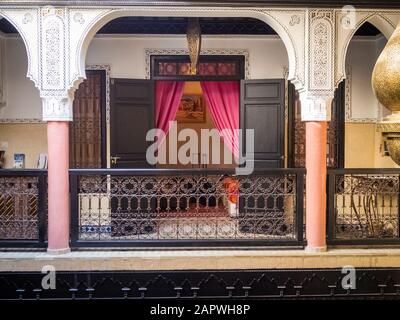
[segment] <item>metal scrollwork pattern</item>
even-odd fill
[[[168,175],[131,176],[89,175],[78,175],[79,240],[183,240],[254,239],[296,239],[296,174],[268,175],[255,175],[243,177],[220,175],[187,174],[174,176]]]
[[[335,182],[335,199],[334,204],[336,217],[335,224],[335,239],[387,239],[399,237],[399,175],[387,174],[365,174],[355,175],[336,175]]]
[[[38,177],[0,177],[0,240],[13,240],[18,239],[31,240],[38,239],[39,234],[38,221]]]

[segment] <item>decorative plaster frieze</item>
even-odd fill
[[[35,118],[3,118],[5,119],[0,119],[0,124],[42,124],[46,122],[41,119]]]
[[[41,48],[41,90],[66,90],[65,82],[66,68],[67,67],[65,59],[65,37],[64,10],[50,7],[46,7],[42,9]]]
[[[68,23],[70,37],[69,43],[71,55],[69,88],[76,88],[80,81],[84,78],[85,56],[91,40],[98,30],[106,23],[113,19],[125,16],[172,16],[181,16],[188,17],[192,16],[207,17],[250,17],[261,20],[275,29],[285,44],[288,53],[289,61],[289,78],[295,85],[298,90],[303,89],[305,82],[305,66],[304,62],[305,52],[304,42],[306,29],[305,24],[306,9],[262,8],[251,7],[251,8],[240,7],[236,8],[228,7],[190,7],[158,6],[150,7],[138,6],[134,8],[128,7],[101,8],[97,7],[74,7],[68,8],[68,14],[69,18]],[[79,19],[74,19],[79,12]]]
[[[249,50],[245,49],[233,49],[227,48],[229,49],[202,49],[201,52],[202,55],[240,55],[244,56],[245,60],[245,79],[250,79],[250,66],[249,59],[250,57]],[[154,48],[145,49],[145,71],[146,79],[150,79],[151,55],[188,55],[188,49],[180,49],[178,48],[174,49]]]
[[[49,97],[42,97],[43,107],[43,112],[42,117],[43,121],[73,121],[73,99],[70,97],[55,97],[51,96]]]
[[[298,15],[294,14],[296,15],[292,15],[289,23],[290,26],[295,26],[296,24],[300,24],[301,20],[301,19]]]
[[[29,13],[29,12],[25,14],[22,20],[23,25],[24,24],[28,24],[32,22],[33,21],[33,17],[31,13]]]
[[[323,92],[334,90],[334,36],[335,38],[334,31],[335,20],[333,10],[310,10],[309,15],[309,51],[308,49],[309,55],[308,59],[309,63],[308,86],[308,90]]]

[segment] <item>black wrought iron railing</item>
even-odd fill
[[[28,170],[0,169],[0,247],[45,247],[47,224],[47,170]]]
[[[128,170],[118,169],[105,170],[99,169],[86,170],[73,168],[70,172],[71,186],[71,245],[74,249],[78,247],[167,246],[207,246],[211,247],[262,246],[303,247],[303,211],[304,169],[282,169],[258,170],[248,176],[235,176],[234,171],[205,169],[191,170],[139,169]]]
[[[399,230],[400,208],[399,204],[400,194],[399,186],[400,176],[400,169],[335,169],[333,170],[328,170],[328,244],[355,244],[365,245],[392,244],[400,244],[400,234]]]

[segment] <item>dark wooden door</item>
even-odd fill
[[[249,148],[246,145],[246,129],[254,129],[254,154],[255,168],[279,168],[284,166],[284,114],[285,92],[285,81],[282,79],[269,79],[267,80],[242,80],[241,85],[240,127],[243,131],[241,143],[244,155]]]
[[[154,106],[154,81],[150,80],[116,79],[111,79],[111,117],[110,121],[111,131],[111,157],[112,167],[117,168],[142,168],[150,166],[146,160],[146,152],[151,142],[146,141],[146,135],[149,130],[155,127]]]
[[[105,93],[106,73],[104,70],[86,70],[86,78],[80,85],[75,94],[73,105],[73,120],[70,124],[70,168],[99,168],[106,167],[106,132],[105,117],[106,91]]]
[[[111,132],[111,166],[114,168],[142,168],[150,166],[146,160],[146,153],[148,146],[152,143],[146,141],[146,135],[149,130],[155,128],[154,105],[154,81],[150,80],[116,79],[111,79],[111,116],[110,120]],[[128,200],[123,198],[115,197],[111,197],[111,226],[112,230],[111,235],[114,237],[119,237],[134,236],[140,234],[153,232],[155,225],[154,221],[146,216],[149,212],[149,203],[135,199]],[[151,212],[155,212],[156,204],[155,199],[150,199]]]
[[[285,81],[282,79],[270,79],[268,80],[245,80],[241,82],[240,127],[243,131],[241,143],[244,155],[249,152],[249,148],[246,144],[246,129],[254,129],[254,168],[280,168],[284,166],[284,141],[285,137],[284,133]],[[269,197],[266,201],[255,198],[250,198],[246,199],[239,195],[239,227],[242,233],[267,233],[269,227],[268,220],[263,218],[267,216],[272,215],[276,218],[284,219],[284,206],[283,199],[276,199]],[[246,163],[253,160],[245,159]]]

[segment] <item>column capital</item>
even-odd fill
[[[73,100],[71,97],[59,96],[43,96],[42,99],[42,104],[43,108],[42,117],[43,121],[73,121]]]
[[[301,111],[301,115],[302,121],[330,121],[331,117],[331,109],[332,101],[334,97],[333,91],[332,94],[316,95],[311,94],[307,93],[300,93]]]

